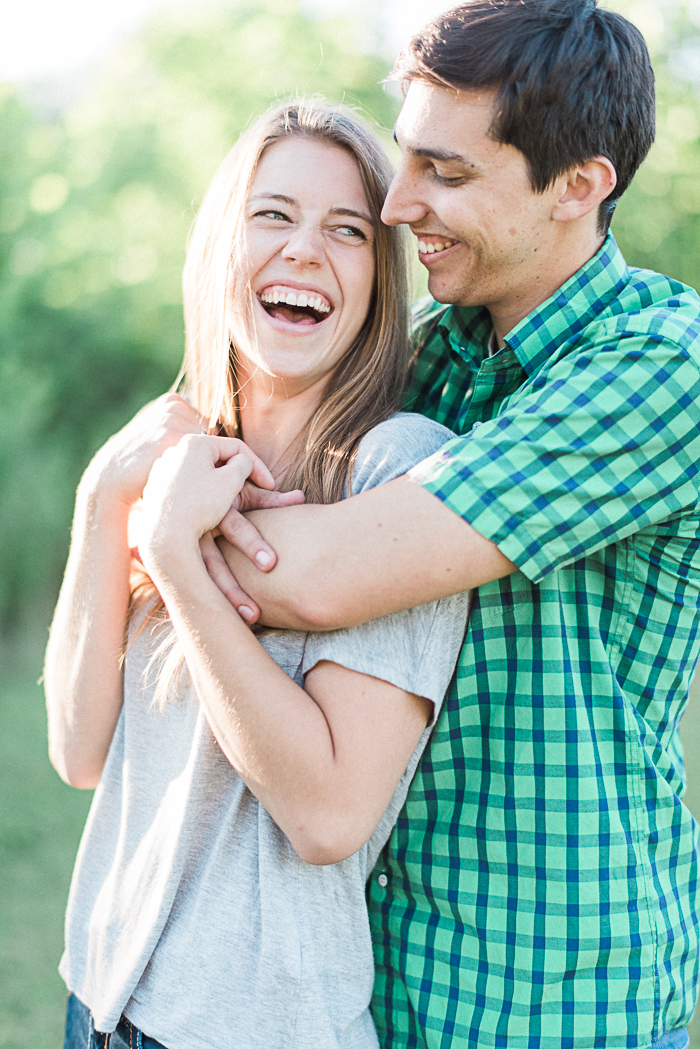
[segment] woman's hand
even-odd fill
[[[99,450],[86,471],[85,482],[88,486],[104,490],[128,506],[133,506],[140,498],[154,462],[168,449],[176,445],[184,436],[202,433],[201,418],[194,408],[182,397],[175,393],[167,393],[146,406]]]
[[[231,507],[243,510],[260,505],[263,491],[269,494],[273,503],[287,502],[277,492],[272,500],[275,482],[267,467],[242,441],[232,438],[201,435],[184,437],[177,446],[169,448],[155,461],[144,490],[139,529],[139,549],[146,568],[155,567],[171,554],[188,554],[204,535],[215,529]],[[257,487],[246,482],[250,479]]]

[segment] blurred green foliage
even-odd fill
[[[390,67],[390,56],[374,53],[351,19],[316,21],[287,0],[231,0],[211,6],[201,3],[157,17],[96,76],[79,101],[57,117],[43,117],[10,86],[0,86],[0,523],[4,543],[0,569],[0,618],[6,630],[22,625],[27,616],[44,618],[56,592],[66,552],[73,495],[81,471],[97,447],[143,403],[167,388],[176,376],[183,345],[180,281],[187,232],[214,169],[241,129],[273,99],[292,92],[318,92],[362,106],[381,126],[390,127],[398,109],[397,97],[378,84]],[[700,102],[700,4],[695,0],[611,0],[612,5],[641,24],[653,53],[659,84],[659,134],[656,146],[618,209],[613,228],[630,263],[660,270],[700,286]]]
[[[314,91],[361,106],[384,127],[390,127],[399,108],[395,96],[378,86],[392,59],[367,46],[367,31],[350,20],[314,21],[289,0],[232,0],[213,8],[201,3],[155,20],[97,75],[79,102],[51,119],[26,103],[12,86],[0,86],[0,532],[0,617],[5,635],[15,632],[15,675],[4,671],[0,698],[0,864],[4,873],[0,918],[0,1049],[59,1045],[64,991],[56,972],[67,883],[88,797],[61,785],[46,760],[44,712],[36,680],[46,617],[55,596],[66,555],[74,489],[85,465],[98,446],[145,402],[170,386],[178,370],[183,344],[180,281],[186,235],[202,195],[218,163],[241,129],[277,96]],[[611,5],[641,25],[651,49],[660,86],[658,142],[619,208],[613,227],[630,264],[651,267],[700,287],[700,0],[609,0]],[[684,724],[692,809],[700,813],[700,684]]]
[[[700,4],[695,0],[682,3],[676,0],[617,0],[611,6],[636,22],[645,34],[656,73],[658,98],[656,142],[627,194],[623,197],[614,220],[613,229],[629,263],[666,273],[700,289],[700,103],[698,93],[700,82]]]
[[[318,92],[362,107],[383,125],[391,126],[399,105],[378,83],[391,65],[387,59],[361,53],[357,45],[358,26],[343,18],[320,23],[302,15],[289,0],[256,0],[235,5],[201,6],[158,17],[103,70],[82,100],[58,119],[44,121],[8,86],[0,89],[0,527],[4,543],[0,581],[0,613],[8,630],[53,600],[65,558],[74,490],[81,472],[97,447],[144,403],[165,390],[175,379],[184,346],[180,280],[187,231],[216,166],[244,126],[274,99],[292,93]]]

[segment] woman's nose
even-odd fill
[[[309,224],[300,226],[293,230],[282,252],[284,260],[310,265],[322,263],[325,251],[322,232],[317,227]]]

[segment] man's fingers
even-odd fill
[[[256,604],[242,591],[214,540],[211,532],[204,535],[200,541],[200,548],[203,561],[210,577],[219,589],[247,623],[251,624],[255,622],[259,615],[259,610]]]
[[[277,559],[275,552],[265,541],[257,530],[238,510],[230,509],[218,526],[220,533],[263,571],[270,571],[274,566]]]

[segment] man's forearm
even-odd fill
[[[274,570],[264,575],[227,542],[222,544],[224,555],[239,583],[261,608],[261,622],[269,626],[314,630],[326,630],[357,625],[368,620],[456,593],[509,574],[516,567],[488,540],[418,484],[404,477],[330,506],[308,505],[256,512],[251,518],[278,555],[278,563]]]

